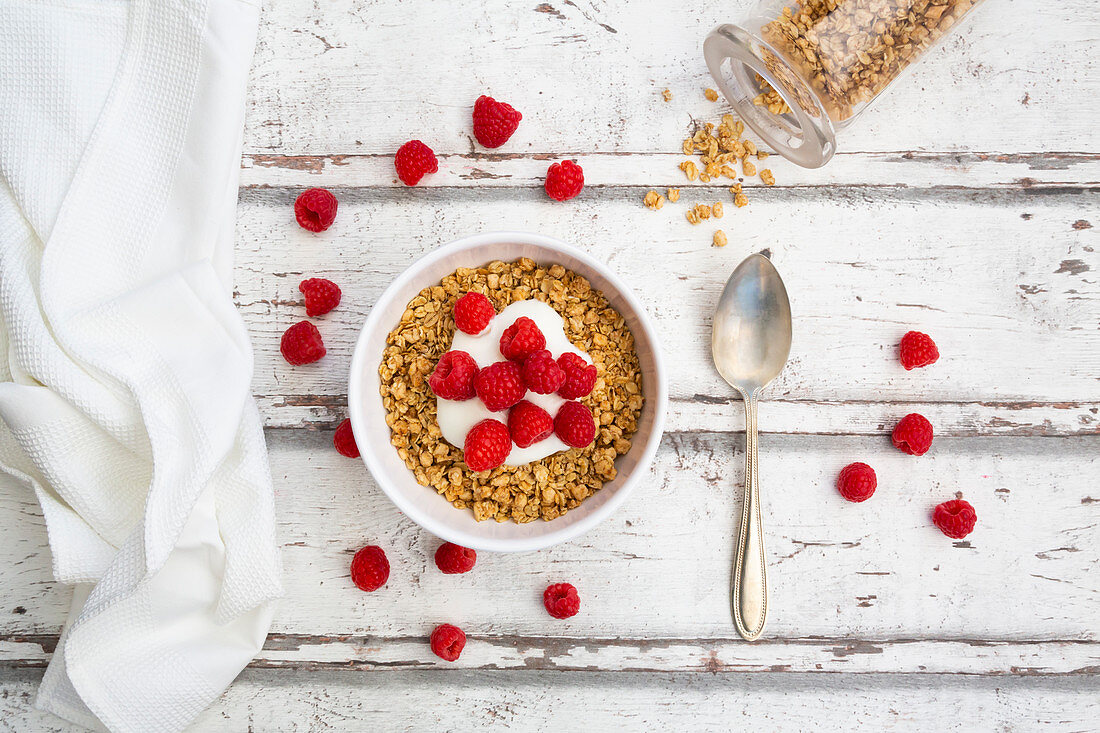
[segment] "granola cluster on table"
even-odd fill
[[[565,514],[616,476],[615,458],[629,451],[644,402],[641,371],[633,337],[624,319],[584,277],[557,265],[541,266],[525,258],[509,263],[495,261],[479,269],[461,268],[413,298],[388,338],[379,369],[382,395],[393,445],[421,485],[432,488],[459,509],[471,508],[476,519],[523,523],[537,519],[552,520]],[[499,311],[514,302],[533,298],[545,302],[562,315],[568,340],[591,357],[599,372],[595,388],[582,402],[592,410],[598,428],[594,443],[583,449],[571,449],[519,467],[504,466],[475,474],[463,462],[463,451],[444,441],[436,419],[436,399],[426,382],[441,355],[449,349],[455,329],[453,310],[455,299],[470,290],[485,294]]]

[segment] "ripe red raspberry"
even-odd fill
[[[430,637],[430,645],[433,652],[438,656],[446,661],[454,661],[458,659],[466,644],[466,637],[463,631],[459,628],[450,624],[440,624],[432,633]]]
[[[400,180],[407,185],[414,186],[421,180],[424,175],[437,172],[438,168],[438,162],[433,150],[419,140],[412,140],[402,145],[395,154],[394,165]]]
[[[837,487],[841,495],[849,501],[858,503],[866,500],[872,496],[877,486],[877,478],[873,469],[867,464],[860,462],[854,462],[843,468],[838,477]]]
[[[512,442],[506,425],[498,420],[486,419],[474,425],[467,434],[464,444],[464,458],[469,469],[474,472],[489,471],[503,464],[511,450]]]
[[[899,350],[901,364],[907,370],[927,366],[936,362],[940,356],[935,343],[927,334],[915,331],[909,331],[901,339]]]
[[[287,329],[281,339],[280,350],[286,361],[293,365],[302,365],[315,362],[325,356],[326,352],[321,336],[317,328],[311,323],[307,321],[302,321]]]
[[[457,328],[464,333],[471,335],[478,335],[485,330],[496,313],[493,304],[485,295],[477,292],[468,292],[457,300],[454,307],[454,316]]]
[[[962,539],[972,532],[976,523],[976,512],[971,503],[959,498],[944,502],[936,506],[933,513],[933,520],[936,526],[947,536],[954,539]]]
[[[534,352],[544,349],[546,345],[546,339],[534,321],[527,317],[520,317],[502,333],[499,344],[499,348],[503,356],[509,360],[521,362]]]
[[[544,592],[544,606],[550,615],[559,619],[566,619],[579,613],[580,601],[577,589],[569,583],[559,583],[548,586]]]
[[[344,419],[338,426],[335,431],[333,441],[335,449],[342,455],[351,458],[356,458],[360,457],[360,451],[355,440],[350,419]]]
[[[312,232],[320,232],[328,229],[332,224],[336,216],[338,205],[338,201],[330,191],[322,188],[311,188],[304,191],[297,197],[294,207],[296,219],[300,226]]]
[[[505,361],[495,363],[481,370],[474,381],[474,387],[477,395],[491,412],[498,412],[508,409],[523,399],[527,391],[522,379],[520,366],[513,362]]]
[[[587,362],[580,356],[572,352],[566,352],[559,357],[558,362],[565,375],[565,382],[558,390],[558,394],[565,399],[579,399],[591,394],[597,378],[597,370],[595,366]]]
[[[390,566],[384,551],[381,547],[372,545],[362,548],[354,555],[351,565],[351,578],[354,584],[362,590],[372,592],[380,588],[387,582],[390,571]]]
[[[554,431],[554,420],[546,410],[528,401],[522,400],[511,409],[508,418],[508,429],[514,443],[521,448],[526,448],[549,437]]]
[[[554,433],[567,445],[574,448],[583,448],[589,445],[594,439],[596,431],[595,421],[589,408],[578,402],[568,401],[560,407],[554,419]]]
[[[479,371],[475,360],[466,352],[456,350],[443,353],[428,381],[429,387],[438,398],[456,401],[463,401],[471,399],[475,396],[474,384]]]
[[[341,290],[336,284],[329,280],[321,278],[310,278],[301,282],[298,289],[303,293],[304,297],[307,316],[312,317],[323,315],[331,311],[339,305],[341,298]]]
[[[459,546],[450,542],[446,542],[439,547],[435,554],[435,562],[440,571],[446,574],[461,574],[470,571],[476,563],[476,550]]]
[[[550,197],[558,201],[563,201],[573,198],[581,192],[584,182],[583,172],[580,166],[568,159],[559,163],[554,163],[549,167],[545,181],[545,190]]]
[[[524,360],[522,367],[522,377],[530,391],[540,394],[554,394],[565,382],[565,372],[553,358],[550,351],[543,349],[533,353]]]
[[[892,434],[893,445],[900,450],[910,455],[920,456],[928,451],[933,441],[933,428],[930,422],[923,416],[917,413],[911,413],[902,418],[896,426]]]
[[[504,144],[513,135],[522,119],[522,114],[506,103],[499,102],[488,96],[482,95],[476,100],[473,111],[473,132],[479,143],[488,148],[497,148]]]

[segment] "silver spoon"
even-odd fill
[[[768,594],[759,492],[757,450],[757,410],[760,391],[781,372],[790,352],[792,336],[791,312],[787,293],[779,274],[768,258],[755,253],[744,260],[730,276],[718,304],[713,321],[712,344],[713,359],[720,374],[740,395],[746,406],[746,461],[743,511],[733,579],[732,604],[735,624],[742,637],[751,642],[760,636],[766,622]]]

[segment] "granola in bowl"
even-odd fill
[[[476,519],[519,522],[554,519],[573,509],[617,475],[615,460],[628,452],[644,406],[641,369],[632,333],[621,314],[583,277],[557,264],[541,265],[526,257],[510,262],[495,261],[478,268],[460,268],[418,293],[408,304],[396,327],[389,333],[379,367],[380,389],[392,446],[420,484],[436,491],[459,509],[470,509]],[[462,449],[444,441],[437,419],[436,398],[428,386],[428,378],[440,357],[448,350],[455,332],[453,309],[455,301],[466,292],[479,292],[488,297],[498,311],[515,302],[532,299],[546,303],[561,315],[569,342],[590,356],[599,374],[593,391],[580,401],[592,411],[597,427],[595,441],[584,449],[572,448],[520,466],[503,465],[490,471],[474,472],[465,465]]]

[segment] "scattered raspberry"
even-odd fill
[[[545,190],[550,197],[558,201],[563,201],[573,198],[581,192],[584,182],[583,172],[580,166],[569,160],[555,163],[549,167],[545,181]]]
[[[467,434],[464,444],[464,456],[466,464],[471,471],[478,472],[491,470],[503,464],[511,449],[512,443],[507,426],[503,423],[494,419],[485,419],[475,425]]]
[[[354,436],[350,419],[344,419],[338,426],[334,434],[333,442],[336,450],[342,455],[351,458],[357,458],[361,456]]]
[[[936,362],[940,356],[935,343],[927,334],[915,331],[909,331],[902,337],[899,350],[901,363],[906,370],[928,366]]]
[[[500,338],[499,347],[502,354],[506,359],[521,362],[534,352],[544,349],[546,345],[546,339],[534,321],[527,317],[520,317],[504,331]]]
[[[522,370],[522,377],[530,391],[540,394],[554,394],[565,382],[565,372],[553,358],[550,351],[544,349],[534,352],[523,361]]]
[[[513,362],[505,361],[495,363],[481,370],[474,381],[475,392],[485,405],[492,412],[497,412],[508,409],[523,399],[527,391],[522,379],[520,366]]]
[[[930,422],[923,416],[917,413],[911,413],[902,418],[896,426],[892,434],[892,441],[895,447],[908,454],[918,456],[922,455],[928,451],[933,441],[933,428]]]
[[[304,191],[297,197],[294,207],[296,219],[300,226],[312,232],[320,232],[328,229],[333,223],[337,213],[338,201],[330,191],[322,188],[311,188]]]
[[[511,409],[508,418],[508,429],[514,443],[521,448],[526,448],[545,439],[554,433],[554,420],[546,410],[526,400],[522,400]]]
[[[407,185],[414,186],[421,180],[424,175],[437,172],[438,168],[438,162],[434,153],[429,147],[419,140],[412,140],[402,145],[395,154],[394,165],[400,180]]]
[[[562,405],[554,419],[554,433],[567,445],[574,448],[583,448],[589,445],[594,439],[596,431],[595,421],[590,410],[579,402],[569,401]]]
[[[971,503],[959,498],[944,502],[936,506],[933,513],[933,520],[936,526],[947,536],[954,539],[962,539],[972,532],[976,523],[976,512]]]
[[[872,496],[877,486],[877,478],[875,472],[869,465],[859,462],[854,462],[843,468],[839,475],[837,487],[841,495],[849,501],[858,503],[866,500]]]
[[[311,278],[300,282],[299,289],[304,295],[307,316],[312,317],[323,315],[331,311],[339,305],[341,298],[341,290],[336,284],[329,280],[321,278]]]
[[[354,584],[362,590],[372,592],[382,587],[388,580],[390,569],[389,563],[384,551],[381,547],[372,545],[362,548],[354,555],[351,565],[351,578]]]
[[[496,313],[493,304],[485,295],[475,292],[468,292],[457,300],[454,307],[454,316],[457,328],[464,333],[471,335],[478,335],[485,330]]]
[[[438,656],[446,661],[454,661],[458,659],[466,644],[466,637],[463,631],[459,628],[450,624],[441,624],[434,629],[430,637],[430,645],[433,652]]]
[[[558,389],[558,394],[565,399],[580,399],[590,394],[594,388],[597,376],[597,370],[595,366],[587,362],[577,354],[570,352],[566,352],[559,357],[558,362],[565,375],[565,383]]]
[[[472,549],[463,547],[452,543],[446,542],[439,547],[435,554],[435,562],[440,571],[446,574],[461,574],[470,571],[476,563],[476,551]]]
[[[522,114],[506,103],[499,102],[488,96],[482,95],[476,100],[473,111],[473,132],[479,143],[488,148],[497,148],[504,144],[513,135],[522,119]]]
[[[474,384],[479,371],[478,366],[473,358],[466,352],[456,350],[444,353],[428,380],[429,387],[438,398],[456,401],[463,401],[471,399],[475,396]]]
[[[559,583],[548,586],[544,592],[544,605],[549,614],[555,618],[564,619],[574,616],[579,612],[580,602],[577,590],[574,586],[568,583]]]
[[[321,336],[317,328],[311,323],[307,321],[302,321],[287,329],[281,340],[280,350],[286,361],[293,365],[302,365],[315,362],[325,356],[326,352]]]

